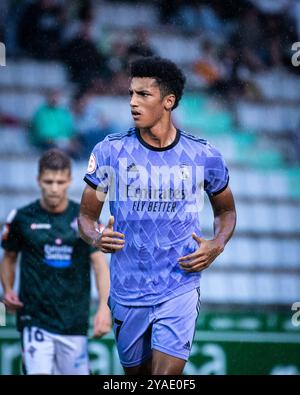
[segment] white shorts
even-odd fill
[[[37,327],[25,327],[22,333],[22,348],[23,362],[26,370],[26,374],[37,374],[76,375],[89,375],[89,367],[87,343],[87,336],[75,336],[54,334]]]

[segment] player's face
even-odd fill
[[[38,182],[41,189],[42,198],[47,207],[53,208],[57,207],[62,203],[63,203],[67,196],[67,191],[71,181],[71,177],[70,172],[67,168],[63,170],[44,170],[38,178]]]
[[[157,124],[162,119],[166,112],[166,98],[162,98],[162,96],[159,87],[154,78],[143,78],[133,77],[131,80],[130,89],[129,87],[131,113],[136,127],[141,128],[151,128]]]

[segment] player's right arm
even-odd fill
[[[1,245],[4,250],[4,256],[0,268],[0,273],[1,281],[4,293],[4,302],[9,310],[15,310],[23,307],[23,303],[19,299],[17,295],[13,290],[15,279],[16,265],[18,253],[22,251],[23,244],[22,235],[22,231],[20,227],[20,220],[19,215],[17,210],[12,210],[9,214],[2,234],[2,238]]]
[[[87,185],[83,193],[81,201],[79,219],[78,217],[78,222],[81,238],[89,244],[99,249],[105,253],[116,252],[124,247],[125,237],[122,233],[114,231],[113,227],[114,223],[114,217],[111,216],[107,225],[101,233],[99,231],[97,222],[99,218],[105,199],[104,193],[97,191],[88,185]],[[100,198],[99,193],[103,195]]]
[[[16,266],[17,256],[17,252],[13,251],[5,251],[3,259],[1,263],[1,281],[4,292],[4,296],[3,300],[8,309],[13,311],[22,307],[23,307],[23,303],[22,303],[17,295],[13,290],[14,283],[15,279]]]

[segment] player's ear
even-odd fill
[[[66,182],[69,184],[71,184],[73,179],[72,177],[72,173],[70,169],[65,169],[67,170],[63,170],[64,173],[66,177]]]
[[[174,106],[176,99],[175,95],[173,94],[168,94],[170,95],[166,95],[164,99],[164,104],[165,108],[167,111],[171,111]]]
[[[44,174],[44,173],[43,169],[41,172],[38,172],[37,177],[37,182],[39,186],[41,186],[42,178]]]

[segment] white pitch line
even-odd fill
[[[292,333],[270,332],[241,332],[239,331],[217,332],[213,330],[211,331],[197,331],[195,336],[195,340],[199,342],[204,341],[208,341],[215,342],[213,341],[228,342],[240,342],[263,343],[300,343],[300,333]],[[20,336],[19,333],[14,330],[1,328],[0,331],[0,339],[7,339],[9,340],[14,339],[19,340]],[[105,336],[103,340],[115,340],[112,332]]]
[[[270,332],[251,332],[251,333],[235,331],[219,332],[213,331],[197,331],[195,337],[195,341],[212,341],[235,342],[242,342],[265,343],[300,343],[300,333],[292,333]]]

